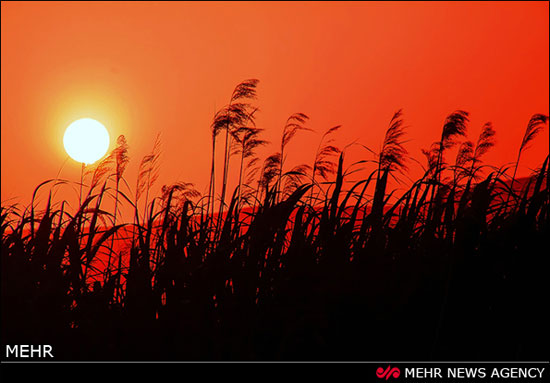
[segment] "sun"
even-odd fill
[[[71,123],[67,128],[64,134],[63,141],[64,147],[68,155],[76,161],[87,165],[92,164],[103,157],[106,153],[108,149],[110,140],[108,131],[102,123],[90,118],[82,118]]]

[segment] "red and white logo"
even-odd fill
[[[385,369],[382,367],[377,368],[376,373],[377,377],[380,378],[385,378],[387,381],[390,377],[394,378],[398,378],[400,376],[400,372],[399,368],[395,367],[392,368],[389,364],[388,367]]]

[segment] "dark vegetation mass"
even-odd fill
[[[548,326],[547,302],[549,217],[548,156],[529,178],[515,179],[521,155],[547,123],[548,116],[536,114],[529,121],[514,164],[499,169],[483,163],[483,156],[495,143],[495,129],[487,122],[476,142],[467,140],[468,112],[458,110],[445,119],[439,138],[425,151],[424,175],[401,193],[389,189],[390,178],[400,179],[412,162],[405,147],[406,130],[400,110],[391,119],[379,152],[370,151],[368,159],[344,167],[344,151],[333,144],[339,125],[324,132],[311,164],[287,167],[288,144],[299,131],[309,130],[306,114],[297,113],[287,118],[277,152],[261,162],[255,152],[263,145],[262,130],[255,125],[257,80],[247,80],[236,86],[228,104],[215,114],[212,124],[212,162],[208,193],[201,195],[190,182],[164,186],[159,197],[149,193],[159,174],[160,140],[158,136],[151,152],[142,159],[135,187],[130,187],[123,175],[129,160],[127,142],[120,136],[115,151],[85,174],[86,185],[80,184],[80,206],[72,210],[66,201],[54,201],[51,190],[68,181],[50,180],[38,186],[28,207],[1,204],[1,320],[3,344],[52,344],[57,359],[76,360],[330,360],[547,360]],[[227,190],[230,162],[239,167],[237,185],[230,197]],[[35,202],[37,192],[50,186],[49,197],[40,210]],[[121,208],[134,210],[133,222],[120,222]],[[215,154],[222,142],[223,169],[215,169]],[[114,212],[101,209],[107,199],[113,200]],[[352,174],[367,174],[362,180],[350,182]],[[454,161],[447,161],[451,147],[457,153]]]

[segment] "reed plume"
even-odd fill
[[[281,140],[279,159],[278,163],[279,167],[277,174],[277,180],[275,194],[276,192],[276,199],[280,198],[279,197],[279,193],[281,185],[281,181],[283,176],[283,167],[285,160],[285,148],[296,134],[299,131],[313,131],[310,128],[305,126],[305,124],[309,118],[306,114],[302,113],[293,113],[287,120],[283,129],[283,132]]]
[[[481,157],[485,155],[496,143],[495,138],[496,132],[493,127],[491,122],[485,123],[479,136],[472,156],[471,158],[470,177],[475,178],[478,167],[478,163],[482,162]]]
[[[373,221],[379,224],[382,218],[388,177],[393,171],[403,171],[407,169],[406,162],[408,152],[404,146],[403,136],[405,135],[405,127],[403,126],[402,111],[400,108],[392,117],[383,142],[382,148],[379,154],[377,177],[375,189],[375,193],[373,198],[372,211]]]
[[[234,154],[240,154],[240,161],[238,185],[238,204],[240,204],[242,194],[243,182],[243,177],[246,171],[248,175],[248,179],[254,175],[247,172],[250,169],[257,163],[258,159],[255,155],[255,150],[259,147],[267,144],[269,142],[258,137],[260,136],[264,129],[257,128],[255,126],[242,126],[235,130],[233,136],[235,140],[235,147]],[[247,119],[252,123],[254,123],[254,119],[252,118]],[[254,109],[251,114],[253,115],[257,109]],[[251,170],[254,174],[255,170]]]
[[[317,175],[327,182],[329,176],[335,173],[336,169],[336,165],[332,158],[342,151],[337,146],[333,145],[334,140],[333,135],[341,128],[341,124],[326,130],[322,136],[316,151],[312,168],[312,174],[311,179],[313,186],[310,191],[310,203],[312,203],[314,189],[316,182]]]
[[[210,206],[212,217],[214,212],[215,188],[215,148],[216,138],[221,131],[225,130],[225,144],[222,183],[222,188],[220,198],[219,218],[216,224],[216,232],[218,231],[225,204],[225,198],[229,168],[229,163],[232,152],[232,140],[235,135],[236,130],[251,123],[254,117],[254,109],[249,102],[257,97],[256,88],[259,82],[257,79],[248,79],[237,85],[233,91],[228,104],[215,113],[214,119],[211,125],[212,137],[212,157],[208,206]]]
[[[545,126],[548,121],[549,116],[542,114],[534,114],[529,121],[520,146],[515,164],[511,182],[510,187],[512,193],[508,194],[507,203],[509,202],[510,197],[513,192],[513,188],[517,171],[520,161],[521,155],[524,150],[528,149],[531,143],[539,133],[543,130]]]
[[[314,184],[315,177],[318,176],[325,180],[327,180],[329,176],[334,174],[336,170],[336,163],[330,158],[337,155],[341,151],[337,146],[333,145],[334,139],[332,136],[341,128],[341,125],[337,125],[327,130],[323,135],[317,148],[312,169],[312,179]]]
[[[227,179],[229,171],[229,162],[231,153],[230,149],[231,145],[230,141],[234,135],[235,130],[242,126],[253,122],[255,110],[251,113],[252,106],[249,102],[257,97],[256,88],[260,80],[254,79],[250,79],[244,81],[236,86],[233,92],[228,106],[225,111],[225,124],[224,128],[226,132],[225,141],[223,180],[220,207],[222,213],[225,205],[225,197],[227,185]]]
[[[135,205],[137,210],[138,203],[144,192],[145,194],[145,213],[147,210],[150,190],[158,178],[160,169],[159,159],[161,152],[161,146],[160,133],[158,133],[155,140],[151,153],[143,157],[139,167],[136,185],[135,200]],[[143,221],[148,220],[144,214]]]

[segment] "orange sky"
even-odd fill
[[[235,85],[246,78],[259,78],[257,105],[262,109],[256,121],[272,144],[259,152],[262,157],[277,151],[282,128],[289,114],[300,111],[310,116],[309,126],[319,132],[342,123],[338,143],[343,146],[355,140],[378,149],[392,114],[402,107],[410,141],[407,147],[412,156],[425,163],[420,151],[438,138],[445,117],[457,108],[471,112],[469,139],[476,140],[483,122],[492,121],[497,131],[497,146],[484,159],[495,166],[513,161],[531,114],[549,112],[549,33],[548,2],[462,3],[339,3],[325,2],[291,3],[201,3],[1,2],[1,201],[16,197],[27,204],[35,186],[45,179],[55,178],[67,157],[62,144],[63,132],[71,121],[85,116],[100,120],[111,132],[111,150],[119,133],[127,136],[132,161],[125,177],[133,188],[140,159],[151,149],[156,133],[161,132],[163,145],[162,168],[157,187],[177,181],[194,182],[202,192],[208,189],[211,133],[209,127],[216,109],[226,104]],[[311,163],[321,133],[300,133],[289,147],[288,165]],[[520,175],[541,164],[549,149],[547,128],[523,159]],[[78,181],[81,166],[69,159],[62,168],[61,177]],[[345,161],[357,160],[366,153],[354,149]],[[418,175],[421,167],[410,162],[411,175]]]

